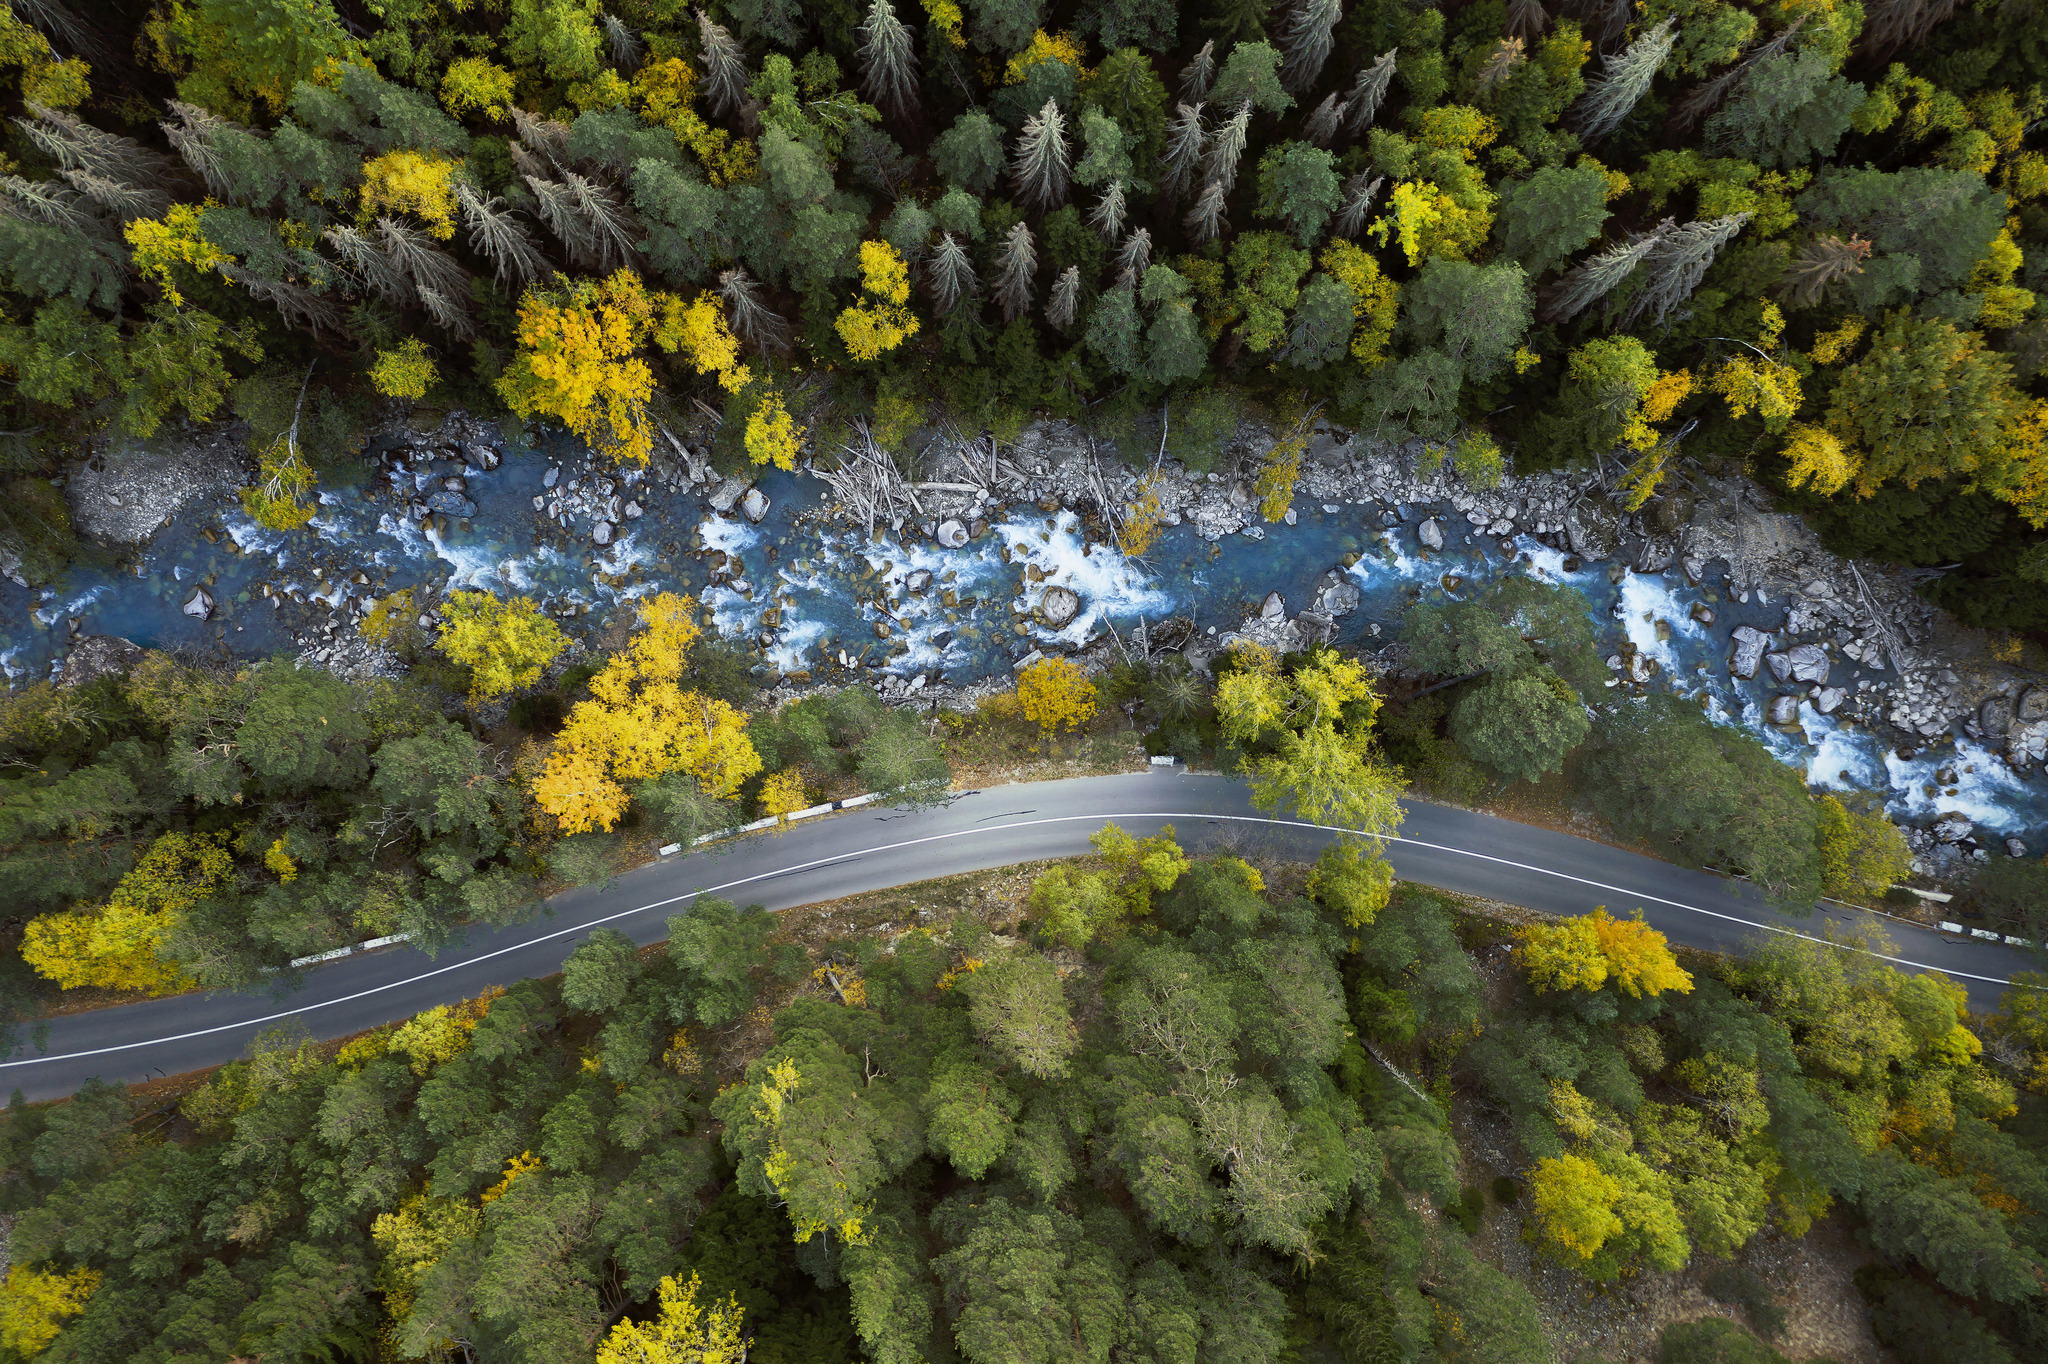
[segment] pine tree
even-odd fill
[[[1215,239],[1221,235],[1227,225],[1223,218],[1223,209],[1226,198],[1222,185],[1211,179],[1205,185],[1194,206],[1183,218],[1183,225],[1193,243],[1199,245]]]
[[[1653,325],[1661,327],[1669,314],[1691,296],[1721,248],[1737,234],[1752,215],[1747,210],[1713,220],[1691,222],[1672,232],[1662,234],[1645,260],[1645,283],[1632,299],[1622,326],[1631,327],[1645,314],[1654,312]]]
[[[476,334],[464,306],[469,298],[469,276],[454,258],[431,245],[425,232],[383,216],[376,221],[383,252],[394,267],[404,272],[410,279],[419,301],[437,323],[462,340]],[[281,308],[287,305],[275,298]]]
[[[1247,144],[1252,102],[1248,99],[1240,103],[1231,119],[1220,128],[1211,141],[1203,162],[1203,174],[1209,182],[1220,186],[1226,196],[1234,186],[1239,161]]]
[[[160,124],[169,143],[192,170],[200,175],[210,193],[224,201],[232,200],[232,183],[221,164],[221,154],[215,139],[218,134],[235,126],[201,107],[172,99],[167,105],[179,122]]]
[[[950,313],[963,297],[972,297],[977,287],[977,281],[967,253],[955,234],[949,231],[943,233],[932,255],[927,271],[926,285],[937,311],[942,315]]]
[[[1180,77],[1180,98],[1186,104],[1192,104],[1199,108],[1200,103],[1206,96],[1215,75],[1214,40],[1210,39],[1182,71]]]
[[[1341,0],[1300,0],[1280,33],[1279,44],[1285,56],[1281,79],[1288,90],[1298,93],[1309,89],[1319,76],[1331,50],[1333,32],[1341,16]]]
[[[735,266],[720,273],[718,293],[725,304],[733,333],[760,352],[786,353],[789,347],[790,329],[787,321],[761,301],[759,287],[742,266]]]
[[[704,72],[704,88],[714,116],[723,117],[741,108],[745,102],[747,79],[743,50],[727,29],[709,19],[701,8],[696,13],[700,35],[700,59]]]
[[[1831,234],[1815,237],[1788,266],[1779,287],[1780,297],[1798,307],[1811,307],[1819,302],[1829,286],[1860,272],[1873,246],[1869,240],[1853,234],[1847,241]]]
[[[1866,47],[1874,52],[1886,52],[1923,43],[1934,27],[1950,18],[1955,8],[1954,0],[1871,0],[1866,9],[1866,19],[1862,34]]]
[[[1070,160],[1065,134],[1065,118],[1054,100],[1048,99],[1038,114],[1027,119],[1022,132],[1012,170],[1013,185],[1020,200],[1041,212],[1048,212],[1060,206],[1066,199]]]
[[[1141,227],[1134,230],[1119,251],[1115,264],[1118,274],[1117,288],[1134,288],[1142,279],[1150,265],[1151,239],[1149,229]]]
[[[863,95],[892,118],[902,121],[914,116],[919,108],[916,61],[909,30],[897,17],[889,0],[873,0],[866,24],[859,30],[864,40],[857,53],[864,65]]]
[[[1490,91],[1511,77],[1526,61],[1524,41],[1519,37],[1503,37],[1497,44],[1475,76],[1475,83],[1480,91]]]
[[[1384,99],[1396,69],[1398,47],[1380,55],[1370,67],[1361,68],[1347,97],[1344,115],[1344,129],[1349,136],[1357,137],[1372,125],[1378,108]]]
[[[493,262],[497,287],[518,286],[543,278],[549,265],[525,228],[499,196],[482,197],[466,182],[459,179],[454,183],[457,203],[469,228],[471,248]]]
[[[1350,177],[1345,184],[1343,202],[1333,222],[1332,229],[1334,236],[1354,240],[1363,231],[1367,215],[1384,180],[1384,176],[1368,178],[1366,173],[1361,172]]]
[[[1023,222],[1014,224],[1004,241],[998,261],[995,295],[1003,311],[1005,323],[1010,322],[1028,313],[1033,302],[1033,287],[1037,256],[1031,232]]]
[[[1570,272],[1552,289],[1541,310],[1540,319],[1547,324],[1561,323],[1574,317],[1626,280],[1663,236],[1674,229],[1674,221],[1667,218],[1644,235],[1590,257]]]
[[[364,234],[352,226],[338,225],[329,228],[322,234],[344,266],[361,284],[396,306],[402,307],[416,301],[410,276],[395,266],[387,255]]]
[[[1080,287],[1080,274],[1078,266],[1069,265],[1056,280],[1049,298],[1045,313],[1047,323],[1056,330],[1064,332],[1071,328],[1076,318]]]
[[[1161,184],[1161,193],[1168,204],[1176,203],[1199,167],[1207,137],[1201,118],[1202,103],[1179,103],[1175,116],[1168,124],[1166,147],[1161,159],[1166,171]]]
[[[1588,141],[1600,139],[1615,131],[1648,90],[1658,70],[1669,55],[1675,42],[1675,18],[1669,18],[1637,38],[1621,53],[1604,61],[1602,74],[1592,80],[1572,111],[1571,120],[1576,131]]]
[[[1667,132],[1676,135],[1688,132],[1703,119],[1716,110],[1738,83],[1746,77],[1757,64],[1784,53],[1805,24],[1806,16],[1796,18],[1762,47],[1755,50],[1740,63],[1730,67],[1712,79],[1697,86],[1678,102],[1667,121]]]
[[[1547,25],[1549,17],[1540,0],[1509,0],[1506,27],[1509,35],[1520,38],[1526,42],[1534,39]]]
[[[608,272],[628,262],[634,255],[633,219],[606,187],[571,172],[564,172],[559,183],[532,176],[524,177],[539,205],[543,219],[579,264]]]
[[[1302,134],[1305,140],[1318,147],[1327,147],[1338,133],[1342,107],[1339,95],[1332,91],[1315,109],[1304,122]]]
[[[1088,217],[1088,223],[1112,246],[1116,244],[1122,233],[1126,210],[1124,186],[1121,180],[1111,182]]]

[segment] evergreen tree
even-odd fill
[[[953,232],[943,232],[933,253],[927,272],[927,288],[940,315],[950,314],[963,297],[971,298],[976,291],[977,283],[972,265],[964,248]]]
[[[976,109],[963,114],[931,146],[933,165],[948,184],[975,194],[985,194],[993,187],[1004,168],[1002,133],[999,125],[986,112]]]
[[[1531,278],[1547,273],[1568,259],[1570,254],[1598,236],[1609,214],[1606,208],[1607,179],[1597,167],[1576,168],[1543,167],[1522,181],[1512,182],[1501,196],[1493,233],[1505,254],[1520,261]]]
[[[1086,335],[1086,343],[1115,373],[1127,375],[1137,374],[1142,362],[1140,347],[1140,323],[1136,306],[1135,289],[1121,283],[1098,299],[1090,315]]]
[[[1047,323],[1058,331],[1065,332],[1071,328],[1076,318],[1080,289],[1080,272],[1078,266],[1069,265],[1057,278],[1049,297],[1045,313]]]
[[[1643,285],[1633,296],[1622,325],[1631,327],[1643,316],[1654,312],[1653,326],[1662,327],[1668,315],[1691,296],[1721,248],[1737,234],[1752,215],[1747,210],[1709,221],[1696,221],[1660,235],[1644,260],[1645,277]]]
[[[1372,125],[1378,109],[1385,97],[1395,73],[1398,47],[1380,55],[1370,67],[1361,68],[1347,97],[1344,109],[1344,129],[1348,136],[1357,137]]]
[[[1281,33],[1279,45],[1285,56],[1282,72],[1283,83],[1290,91],[1301,93],[1313,86],[1329,56],[1334,30],[1341,16],[1341,0],[1298,0]]]
[[[1065,118],[1055,102],[1048,100],[1039,113],[1028,119],[1019,138],[1018,148],[1012,167],[1012,183],[1020,200],[1041,212],[1048,212],[1065,202],[1069,172],[1069,151],[1065,135]]]
[[[1210,142],[1203,160],[1202,170],[1207,182],[1220,186],[1226,196],[1234,186],[1239,161],[1247,144],[1253,103],[1248,98],[1239,104],[1231,119],[1220,127]]]
[[[1327,147],[1334,139],[1339,129],[1342,108],[1339,95],[1331,91],[1303,123],[1303,138],[1317,147]]]
[[[1613,132],[1648,91],[1657,72],[1667,58],[1675,42],[1675,19],[1669,18],[1637,37],[1621,54],[1604,60],[1602,73],[1592,81],[1572,111],[1571,120],[1576,131],[1588,141],[1601,139]]]
[[[1199,106],[1206,96],[1214,78],[1216,67],[1214,56],[1215,40],[1211,39],[1206,42],[1180,74],[1180,98],[1183,103]]]
[[[1200,245],[1218,238],[1228,226],[1222,216],[1226,197],[1221,185],[1212,179],[1206,183],[1195,204],[1183,218],[1183,226],[1193,244]]]
[[[1122,234],[1126,209],[1123,182],[1118,180],[1111,182],[1088,217],[1088,222],[1103,238],[1107,244],[1114,246]]]
[[[1588,258],[1564,277],[1550,293],[1541,310],[1541,318],[1547,325],[1569,321],[1618,286],[1631,275],[1664,236],[1676,228],[1673,220],[1665,219],[1649,232]]]
[[[1011,322],[1028,313],[1033,302],[1033,287],[1037,256],[1031,232],[1024,223],[1020,222],[1012,226],[1004,241],[998,261],[995,296],[1002,308],[1005,322]]]
[[[704,87],[713,116],[724,117],[741,108],[746,99],[747,78],[743,50],[727,29],[709,19],[701,8],[696,13],[700,39],[699,59],[704,72]]]
[[[1182,103],[1178,106],[1175,116],[1168,126],[1166,148],[1162,158],[1165,174],[1161,182],[1161,193],[1168,204],[1176,203],[1200,165],[1208,134],[1201,123],[1202,103]]]
[[[1283,113],[1294,104],[1278,75],[1282,59],[1280,52],[1268,42],[1239,43],[1230,53],[1211,93],[1211,101],[1223,106],[1231,106],[1247,100],[1260,109],[1273,114]]]
[[[1350,177],[1345,184],[1343,202],[1333,222],[1333,234],[1339,238],[1354,239],[1363,231],[1368,213],[1380,188],[1384,183],[1385,176],[1370,177],[1363,171]]]
[[[872,0],[866,24],[859,30],[863,40],[857,54],[865,67],[862,91],[867,100],[900,122],[914,116],[919,108],[916,61],[908,28],[897,18],[890,0]]]
[[[1287,223],[1303,247],[1313,247],[1342,198],[1333,155],[1329,151],[1299,142],[1282,143],[1259,160],[1259,216]]]
[[[1212,0],[1211,15],[1202,22],[1202,27],[1215,35],[1215,40],[1230,46],[1259,41],[1264,35],[1266,21],[1272,10],[1273,0]]]

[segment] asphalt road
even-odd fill
[[[521,979],[553,973],[589,930],[608,925],[643,943],[666,937],[666,920],[705,894],[782,909],[908,883],[1088,851],[1087,838],[1108,820],[1142,836],[1170,823],[1188,849],[1311,859],[1335,831],[1260,815],[1240,781],[1176,769],[1028,784],[963,794],[937,810],[865,808],[823,816],[639,868],[600,890],[585,888],[555,897],[543,918],[502,930],[477,930],[436,959],[402,946],[345,958],[309,969],[291,995],[191,994],[50,1019],[44,1050],[0,1062],[0,1090],[18,1086],[32,1101],[66,1096],[91,1076],[131,1083],[236,1060],[261,1029],[297,1018],[316,1039],[342,1036]],[[1401,878],[1564,915],[1603,905],[1619,916],[1641,907],[1649,921],[1679,945],[1737,954],[1769,932],[1818,935],[1824,926],[1875,917],[1849,911],[1818,912],[1805,920],[1778,914],[1745,884],[1523,824],[1413,801],[1388,855]],[[2003,945],[1950,938],[1908,924],[1882,920],[1902,968],[1942,970],[1968,986],[1973,1009],[1994,1008],[2010,975],[2032,964],[2023,953]]]

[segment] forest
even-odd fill
[[[668,943],[647,949],[598,929],[562,971],[323,1047],[280,1029],[178,1100],[145,1104],[96,1081],[60,1107],[11,1106],[0,1120],[0,1201],[13,1215],[0,1352],[40,1360],[289,1359],[1023,1364],[1027,1361],[1557,1361],[1529,1287],[1479,1254],[1481,1219],[1507,1220],[1541,1261],[1576,1275],[1580,1293],[1699,1261],[1728,1314],[1667,1326],[1656,1349],[1667,1364],[1777,1360],[1785,1291],[1748,1268],[1745,1246],[1847,1218],[1873,1257],[1855,1283],[1897,1359],[1992,1364],[2039,1357],[2048,1337],[2041,1285],[2048,1018],[2025,989],[1992,1019],[1968,1019],[1958,987],[1831,945],[1788,937],[1749,961],[1679,960],[1641,919],[1593,915],[1516,927],[1473,915],[1421,887],[1365,896],[1354,849],[1271,869],[1105,826],[1097,857],[1042,872],[1012,922],[977,917],[796,939],[776,915],[710,900],[671,920]],[[1476,1125],[1514,1157],[1490,1164],[1467,1146]]]

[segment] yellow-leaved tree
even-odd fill
[[[684,688],[688,651],[700,634],[693,598],[663,592],[638,603],[643,628],[626,649],[613,656],[590,684],[592,699],[574,707],[533,787],[535,798],[567,834],[614,827],[631,799],[624,782],[649,780],[677,770],[688,774],[714,799],[728,799],[764,766],[746,733],[746,716],[725,702]]]
[[[1021,712],[1025,718],[1039,725],[1047,740],[1061,728],[1077,729],[1096,714],[1096,697],[1093,685],[1077,664],[1062,658],[1046,658],[1018,672],[1016,693]]]
[[[1669,989],[1683,994],[1692,990],[1692,977],[1676,963],[1664,935],[1648,926],[1640,916],[1615,920],[1601,906],[1589,914],[1551,924],[1536,924],[1517,931],[1522,943],[1517,955],[1527,976],[1538,991],[1582,989],[1597,992],[1611,979],[1620,989],[1634,998],[1659,995]]]
[[[892,245],[881,241],[867,241],[859,249],[863,297],[840,313],[834,326],[853,359],[862,362],[874,360],[896,348],[919,330],[919,319],[908,309],[909,283],[908,266]]]
[[[377,214],[398,211],[411,212],[426,222],[431,236],[445,240],[453,236],[455,203],[454,176],[461,170],[462,161],[409,149],[392,150],[364,163],[359,218],[364,223]]]
[[[226,835],[171,832],[160,835],[116,886],[104,908],[42,914],[28,924],[21,949],[23,958],[41,974],[67,989],[83,986],[164,993],[180,988],[185,981],[176,964],[162,959],[158,953],[183,914],[218,888],[229,874],[233,865]]]
[[[100,1271],[82,1267],[67,1272],[17,1263],[11,1266],[4,1284],[0,1286],[0,1348],[23,1360],[39,1354],[57,1337],[65,1321],[80,1314],[103,1278]]]
[[[419,337],[408,337],[394,349],[379,351],[370,376],[377,391],[388,396],[412,400],[423,398],[438,376],[437,367]]]
[[[1386,350],[1397,320],[1399,285],[1383,275],[1374,257],[1348,240],[1332,240],[1319,259],[1324,270],[1353,292],[1355,325],[1349,351],[1363,370],[1372,371],[1387,362]]]
[[[529,288],[520,305],[516,329],[518,351],[496,383],[499,394],[518,415],[554,417],[599,452],[621,463],[646,464],[652,447],[646,408],[653,391],[653,372],[638,352],[653,329],[658,296],[649,295],[636,272],[622,268],[605,280],[557,278],[553,289]]]
[[[597,1349],[596,1364],[744,1364],[748,1347],[742,1331],[744,1312],[733,1294],[724,1302],[702,1306],[696,1301],[702,1285],[694,1271],[686,1284],[679,1285],[673,1277],[663,1277],[658,1288],[659,1313],[653,1320],[641,1324],[630,1319],[620,1321]]]
[[[530,598],[522,596],[502,601],[488,592],[452,592],[444,602],[436,647],[453,661],[472,670],[471,696],[474,704],[538,682],[546,666],[566,648],[568,642],[557,624]]]
[[[1371,731],[1381,701],[1363,664],[1324,648],[1289,671],[1267,649],[1239,646],[1234,666],[1219,681],[1216,706],[1225,738],[1244,753],[1241,769],[1250,777],[1255,804],[1267,811],[1290,805],[1299,818],[1380,838],[1393,832],[1401,822],[1399,769],[1379,761]]]

